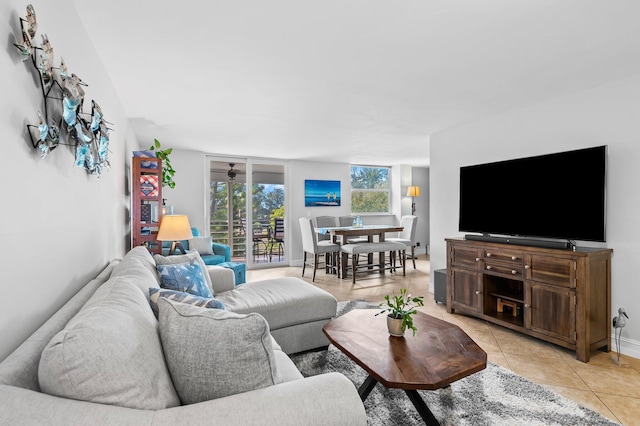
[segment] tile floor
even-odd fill
[[[422,255],[417,258],[417,269],[413,269],[409,261],[406,278],[399,274],[385,274],[384,278],[377,274],[359,276],[355,285],[348,279],[341,280],[334,275],[326,275],[323,269],[317,271],[315,285],[331,293],[340,301],[360,299],[375,303],[382,302],[383,296],[406,286],[413,295],[425,295],[425,306],[420,310],[458,325],[468,334],[487,352],[489,360],[571,399],[623,425],[640,425],[640,360],[621,355],[621,367],[614,362],[615,353],[593,352],[589,363],[583,363],[577,360],[571,351],[512,331],[478,319],[454,314],[448,314],[444,305],[434,303],[433,294],[428,293],[429,281],[429,262],[427,256]],[[288,276],[300,277],[302,267],[284,267],[247,271],[248,281]],[[308,266],[303,279],[311,283],[312,270]]]

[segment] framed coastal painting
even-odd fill
[[[332,206],[341,206],[340,180],[305,180],[305,206],[311,207]]]

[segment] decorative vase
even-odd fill
[[[402,322],[403,322],[402,318],[394,318],[390,313],[387,317],[387,323],[388,331],[391,336],[402,337],[404,336],[404,332],[402,329]]]

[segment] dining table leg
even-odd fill
[[[380,273],[384,275],[385,273],[385,252],[379,252],[379,267]],[[381,243],[385,241],[385,233],[383,232],[379,234],[378,242],[382,242]]]

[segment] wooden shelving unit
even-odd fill
[[[142,245],[147,247],[152,254],[162,254],[161,242],[156,239],[162,215],[162,160],[155,158],[132,157],[132,204],[131,208],[132,214],[131,227],[132,247]]]

